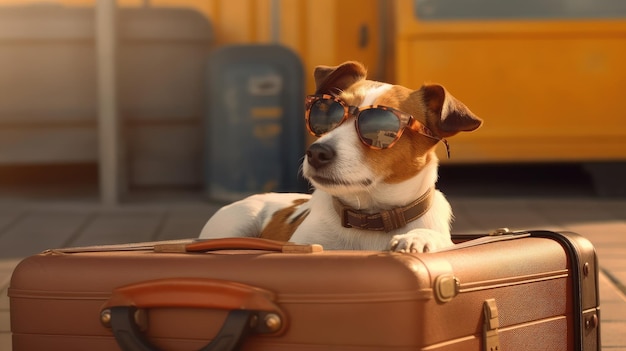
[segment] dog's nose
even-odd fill
[[[309,164],[316,169],[321,168],[331,163],[335,156],[335,152],[333,148],[325,144],[315,143],[310,145],[306,152],[307,158]]]

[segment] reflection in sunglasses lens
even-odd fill
[[[344,107],[339,103],[330,99],[326,99],[322,100],[318,100],[311,106],[309,116],[309,128],[318,136],[324,134],[335,128],[338,124],[342,122],[344,114]]]
[[[358,120],[358,130],[363,141],[369,145],[378,148],[386,148],[394,142],[400,129],[400,120],[391,112],[382,109],[372,108],[361,111]]]

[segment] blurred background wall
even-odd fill
[[[156,187],[199,189],[206,187],[205,148],[207,142],[207,66],[214,51],[233,45],[282,45],[299,57],[305,73],[301,83],[305,93],[313,93],[312,70],[316,65],[335,65],[349,59],[366,63],[371,78],[418,88],[425,82],[439,82],[486,121],[480,131],[452,138],[452,159],[441,157],[443,165],[471,166],[500,164],[562,163],[582,165],[593,178],[600,193],[624,191],[626,140],[622,95],[626,87],[626,3],[619,0],[512,0],[507,2],[487,0],[355,0],[0,0],[0,181],[34,185],[54,177],[94,181],[102,196],[117,202],[137,189]],[[112,102],[102,100],[102,60],[111,60],[114,115],[102,116],[101,107]],[[103,40],[102,27],[96,27],[104,5],[115,6],[106,31],[113,36],[113,52],[102,52],[97,44]],[[103,167],[103,150],[111,147],[114,166]],[[102,133],[103,121],[116,119],[112,134]],[[312,141],[301,131],[301,144]],[[106,176],[114,186],[102,184]]]

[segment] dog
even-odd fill
[[[301,170],[303,175],[314,188],[313,194],[271,193],[254,195],[221,208],[209,220],[201,231],[200,238],[237,237],[260,237],[302,244],[319,244],[329,250],[389,250],[399,252],[431,252],[453,245],[450,235],[452,213],[450,205],[441,192],[435,189],[439,162],[435,152],[436,146],[441,142],[448,146],[446,139],[460,132],[472,131],[481,126],[482,120],[438,84],[425,84],[418,90],[366,79],[366,68],[359,62],[349,61],[337,66],[317,66],[314,71],[316,94],[306,98],[305,118],[309,132],[319,138],[307,148]]]

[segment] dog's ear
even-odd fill
[[[316,94],[333,93],[335,94],[347,88],[356,82],[366,77],[367,72],[364,66],[360,62],[352,61],[348,61],[338,66],[317,66],[314,71],[314,77],[316,85]]]
[[[440,85],[425,85],[418,91],[422,93],[422,98],[427,109],[427,118],[429,126],[439,137],[446,138],[463,131],[472,131],[480,127],[483,120],[473,113],[461,102],[455,98]]]

